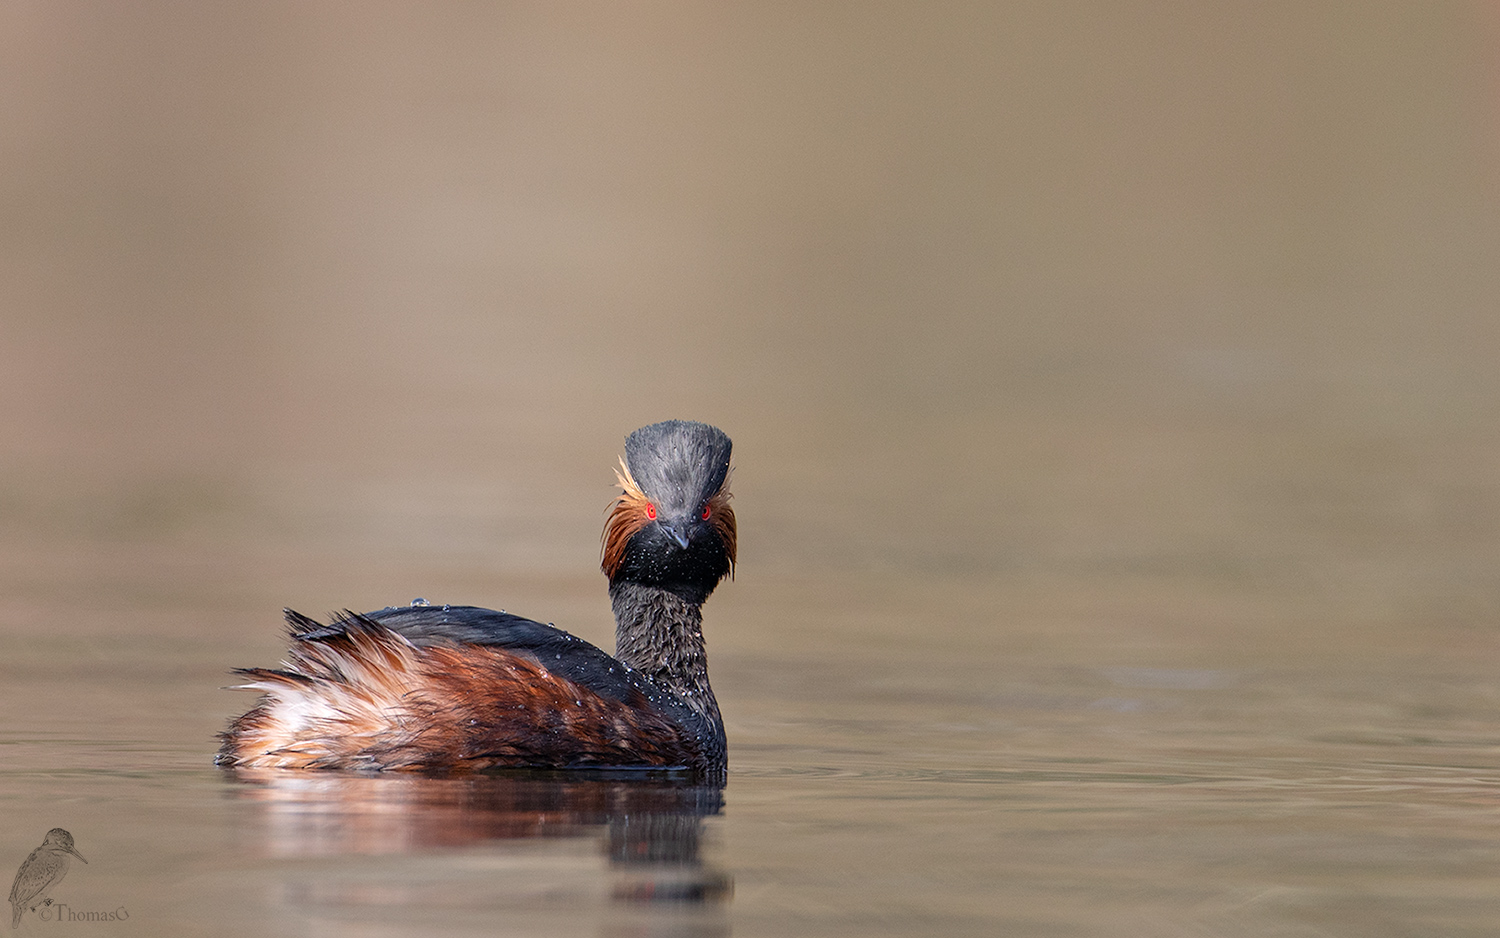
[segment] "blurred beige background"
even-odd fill
[[[736,439],[744,556],[725,614],[755,628],[720,642],[818,642],[778,611],[801,604],[833,640],[948,641],[983,655],[1051,643],[1117,646],[1121,660],[1200,654],[1487,652],[1500,606],[1500,17],[1493,4],[401,4],[35,3],[0,10],[0,504],[9,629],[66,600],[116,630],[123,596],[147,629],[225,609],[265,625],[254,648],[275,648],[274,606],[379,606],[422,593],[582,618],[585,635],[607,640],[596,544],[614,456],[630,428],[672,415],[718,422]]]

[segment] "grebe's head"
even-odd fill
[[[612,582],[625,581],[664,588],[700,603],[725,575],[732,575],[736,554],[736,524],[728,490],[732,442],[721,430],[703,423],[672,420],[637,429],[626,439],[625,454],[616,476],[622,491],[612,507],[604,531],[602,568]]]

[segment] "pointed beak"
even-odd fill
[[[673,542],[680,548],[686,550],[689,546],[689,540],[686,532],[669,523],[659,521],[658,524]]]
[[[67,852],[79,859],[81,861],[87,864],[88,861],[79,854],[76,849],[71,847],[67,848]]]

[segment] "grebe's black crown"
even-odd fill
[[[637,429],[626,438],[625,457],[629,471],[643,492],[656,502],[659,509],[668,517],[697,512],[703,502],[717,493],[724,485],[730,466],[732,443],[727,435],[712,425],[690,421],[670,420]]]

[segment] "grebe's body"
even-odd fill
[[[721,431],[703,424],[670,420],[638,430],[627,439],[620,494],[605,525],[603,555],[616,622],[617,656],[548,625],[485,608],[420,605],[338,616],[327,626],[288,610],[292,649],[284,668],[240,670],[265,697],[224,732],[219,764],[254,767],[459,770],[504,767],[683,767],[702,773],[722,773],[727,758],[723,723],[708,679],[700,606],[734,564],[737,530],[727,491],[731,443]]]

